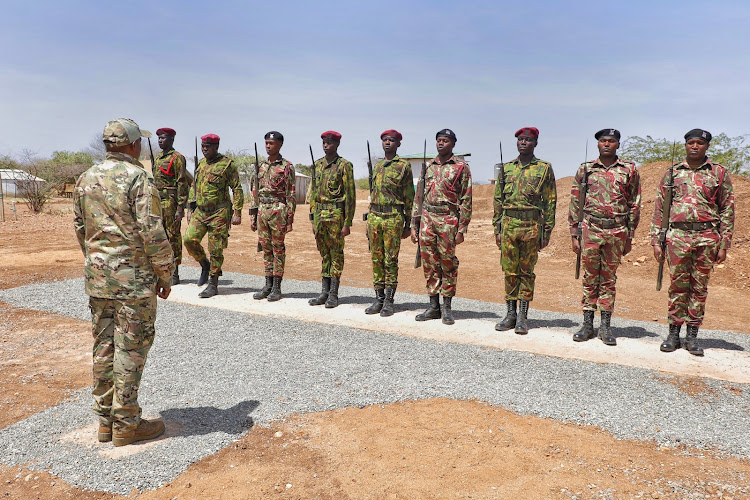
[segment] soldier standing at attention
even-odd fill
[[[334,131],[326,131],[321,136],[325,156],[315,161],[314,180],[311,185],[310,208],[313,218],[313,229],[318,249],[322,259],[322,289],[320,295],[307,301],[312,306],[324,304],[326,308],[338,307],[339,300],[338,295],[340,280],[344,265],[344,238],[350,234],[356,202],[356,196],[352,163],[338,155],[337,151],[340,144],[341,134]]]
[[[198,283],[199,287],[208,282],[208,286],[198,295],[202,298],[207,298],[218,294],[218,278],[222,273],[221,268],[224,260],[223,253],[228,244],[230,221],[232,225],[241,225],[241,210],[243,206],[244,198],[237,168],[232,160],[218,152],[220,137],[214,134],[208,134],[201,137],[201,149],[204,156],[200,161],[196,169],[194,183],[190,190],[189,205],[192,215],[188,217],[189,224],[184,237],[184,244],[190,255],[201,265],[202,271]],[[200,242],[208,232],[208,248],[210,256],[210,263]],[[233,200],[229,194],[229,189],[232,190]]]
[[[698,343],[697,335],[704,316],[708,282],[714,263],[719,264],[725,261],[734,231],[734,193],[730,177],[725,167],[710,160],[706,155],[712,136],[707,130],[693,129],[684,136],[686,141],[686,157],[683,162],[675,165],[666,174],[658,187],[651,227],[652,244],[655,258],[660,262],[666,257],[671,279],[669,290],[669,333],[665,342],[661,344],[661,351],[672,352],[681,346],[680,335],[681,325],[687,322],[687,334],[683,345],[692,355],[703,356],[703,350]],[[665,194],[671,184],[673,190],[665,255],[659,243],[659,233],[662,222]]]
[[[171,245],[175,259],[175,270],[171,280],[171,285],[175,285],[180,283],[178,268],[182,259],[182,245],[181,224],[187,203],[190,185],[186,168],[186,158],[174,150],[173,145],[176,133],[174,129],[164,127],[157,130],[158,142],[161,152],[155,159],[155,163],[152,167],[153,175],[161,200],[162,215],[165,229]]]
[[[367,227],[373,267],[373,279],[376,301],[365,310],[366,314],[379,314],[384,317],[393,315],[394,311],[393,305],[398,279],[398,258],[401,241],[409,236],[414,193],[413,176],[410,163],[397,155],[397,150],[401,143],[402,134],[395,130],[388,130],[380,134],[385,157],[373,167],[370,210],[367,219]]]
[[[79,177],[74,192],[74,225],[77,238],[85,257],[85,286],[92,318],[94,344],[93,348],[94,410],[99,419],[98,438],[100,442],[113,441],[115,447],[155,438],[165,431],[163,420],[147,421],[141,418],[141,408],[138,403],[138,391],[147,355],[154,341],[157,295],[165,300],[170,293],[170,279],[174,270],[173,253],[162,222],[159,196],[152,177],[137,159],[141,152],[141,137],[151,137],[150,132],[141,129],[130,119],[121,118],[107,122],[102,137],[107,152],[105,161],[91,167]]]
[[[501,251],[501,262],[505,277],[505,294],[507,310],[505,318],[494,327],[499,331],[514,329],[517,334],[528,334],[527,316],[530,303],[533,299],[535,278],[534,270],[539,251],[548,245],[555,222],[556,198],[555,176],[550,163],[534,157],[534,150],[538,143],[539,131],[534,127],[523,127],[515,133],[519,155],[515,160],[504,164],[505,185],[502,194],[497,183],[493,201],[494,207],[493,225],[497,244]],[[520,309],[516,304],[520,299]],[[501,222],[501,231],[497,229]]]
[[[456,292],[459,261],[455,254],[456,246],[463,242],[471,219],[472,209],[472,182],[470,169],[468,164],[455,158],[453,151],[457,139],[455,133],[449,129],[443,129],[436,134],[436,146],[438,154],[426,167],[423,187],[420,186],[418,196],[422,197],[422,210],[419,214],[419,204],[415,202],[412,214],[411,240],[414,244],[419,239],[427,292],[430,299],[430,305],[424,312],[417,315],[415,319],[419,321],[442,318],[443,324],[450,325],[455,323],[452,311],[452,298]],[[443,297],[442,309],[439,300],[440,295]]]
[[[623,255],[627,255],[632,248],[632,240],[640,218],[641,189],[639,172],[633,162],[620,159],[617,154],[621,135],[617,129],[603,129],[596,133],[599,156],[597,160],[581,164],[572,183],[568,218],[573,252],[581,254],[583,294],[582,300],[583,322],[582,328],[572,336],[574,341],[586,341],[596,336],[593,325],[594,316],[597,308],[602,312],[598,336],[606,345],[616,345],[616,340],[611,331],[610,324],[615,301],[616,272]],[[581,198],[582,192],[585,197],[583,201],[583,214],[581,240],[577,239]]]
[[[257,300],[265,298],[269,301],[281,300],[281,284],[284,272],[285,260],[285,235],[293,230],[293,220],[296,207],[295,190],[295,172],[293,164],[281,156],[280,152],[284,139],[282,134],[276,131],[271,131],[264,136],[267,159],[259,162],[258,192],[254,192],[256,188],[255,182],[251,183],[253,194],[251,201],[250,215],[253,216],[251,227],[252,231],[258,230],[259,243],[263,252],[265,276],[265,286],[252,297]],[[257,200],[259,206],[254,206]]]

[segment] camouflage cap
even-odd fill
[[[133,143],[141,137],[149,138],[153,135],[149,131],[140,129],[138,125],[133,120],[126,118],[119,118],[114,120],[109,121],[104,128],[102,135],[102,142],[117,146],[126,146]]]

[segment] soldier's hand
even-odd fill
[[[464,242],[464,233],[459,233],[461,232],[457,233],[455,239],[455,243],[456,245],[460,244]]]
[[[716,263],[716,264],[720,264],[726,260],[727,253],[726,249],[720,249],[717,254]]]
[[[418,236],[415,228],[412,227],[410,231],[411,239],[412,243],[416,244],[418,240]]]
[[[160,283],[157,287],[157,296],[163,299],[167,299],[171,292],[171,288],[168,286],[163,285],[165,284]]]
[[[409,237],[411,233],[411,232],[410,228],[404,228],[404,230],[402,232],[401,239],[405,239]]]
[[[496,246],[497,245],[499,249],[501,249],[502,241],[502,237],[500,233],[499,233],[495,235]]]
[[[254,233],[257,229],[257,224],[256,222],[252,222],[250,228],[251,226],[251,229]]]
[[[349,235],[351,231],[351,228],[348,226],[344,226],[341,231],[342,238],[343,237],[345,237]]]
[[[285,233],[289,233],[293,231],[293,224],[289,224],[286,226]]]
[[[582,251],[581,250],[580,242],[576,236],[572,236],[571,239],[572,249],[574,253],[578,254]]]
[[[664,254],[660,245],[659,246],[658,244],[653,246],[653,252],[654,256],[658,263],[659,262],[663,262],[664,258]]]
[[[231,224],[234,225],[240,225],[241,223],[241,216],[236,214],[232,216],[231,220]]]
[[[629,254],[632,249],[632,241],[631,239],[627,239],[625,243],[624,249],[624,253],[623,254],[625,255]]]
[[[189,224],[191,217],[191,212],[189,209],[186,213],[186,220]]]
[[[182,210],[177,210],[174,218],[175,223],[179,223],[182,219],[184,216],[184,211]]]

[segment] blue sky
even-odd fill
[[[750,38],[747,34],[750,2],[731,1],[531,2],[521,3],[456,1],[346,2],[180,2],[12,1],[2,1],[4,25],[0,33],[0,114],[3,118],[0,154],[17,154],[26,148],[46,156],[56,149],[83,150],[109,119],[125,115],[151,131],[164,125],[177,129],[176,148],[191,157],[194,136],[212,132],[222,136],[221,150],[251,149],[271,129],[285,134],[284,155],[295,163],[309,163],[308,143],[321,156],[320,133],[331,128],[343,133],[340,154],[354,162],[357,177],[365,175],[366,139],[379,151],[379,133],[393,127],[404,133],[401,154],[420,152],[425,138],[433,151],[435,131],[448,126],[458,134],[457,150],[471,152],[472,173],[477,182],[487,182],[498,159],[498,141],[503,140],[505,161],[515,157],[515,129],[534,125],[541,130],[537,156],[552,162],[557,178],[572,174],[583,158],[587,138],[590,157],[594,155],[593,133],[602,128],[617,127],[623,134],[680,139],[687,130],[697,127],[732,136],[750,133]]]

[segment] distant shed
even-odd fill
[[[5,196],[21,196],[21,187],[24,182],[34,182],[40,185],[45,184],[45,180],[30,174],[22,170],[12,169],[0,169],[0,177],[2,184],[2,191]]]

